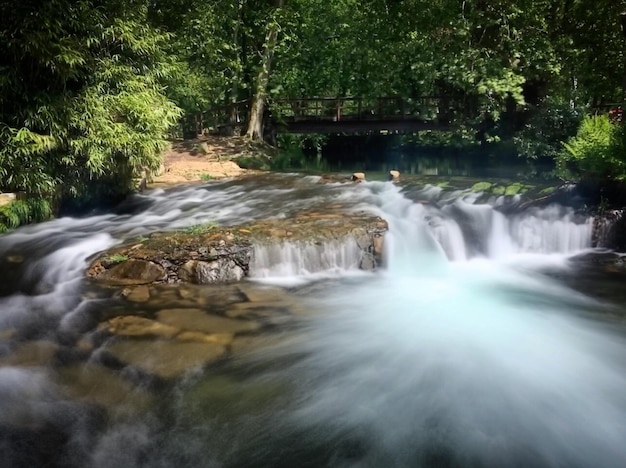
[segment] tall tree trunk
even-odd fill
[[[255,140],[263,140],[264,115],[266,103],[268,86],[272,60],[278,36],[278,26],[274,21],[269,22],[262,57],[261,66],[256,79],[255,93],[252,100],[249,122],[246,136],[250,139]],[[274,0],[274,8],[283,8],[285,0]]]
[[[239,99],[239,83],[241,79],[240,72],[242,67],[241,58],[240,58],[244,53],[240,51],[239,44],[239,34],[243,21],[243,13],[246,0],[238,0],[237,16],[233,31],[233,43],[237,48],[237,59],[239,63],[233,67],[232,84],[230,92],[230,102],[231,106],[230,115],[230,124],[235,125],[239,123],[241,118],[239,114],[239,107],[235,104]]]

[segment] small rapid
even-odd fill
[[[0,441],[5,448],[3,466],[25,466],[23,447],[35,447],[38,434],[65,434],[44,440],[46,448],[36,452],[60,457],[57,466],[193,467],[450,467],[465,466],[488,467],[616,467],[626,465],[626,342],[621,327],[598,317],[611,313],[618,305],[604,304],[566,286],[558,277],[575,269],[569,258],[591,249],[593,219],[558,205],[521,210],[513,199],[484,201],[469,192],[450,193],[429,185],[411,193],[389,182],[321,183],[318,178],[285,175],[210,183],[149,192],[133,197],[112,212],[79,219],[65,218],[20,229],[0,238],[0,402]],[[98,326],[95,316],[120,314],[119,291],[95,289],[83,276],[93,255],[122,242],[164,230],[182,230],[206,222],[240,226],[255,220],[289,218],[299,211],[332,205],[375,214],[388,221],[382,268],[372,274],[359,271],[360,251],[353,242],[291,242],[255,246],[250,280],[282,286],[306,313],[284,330],[278,325],[268,344],[240,356],[234,350],[229,361],[166,386],[149,386],[135,370],[112,367],[108,378],[118,386],[119,410],[104,416],[101,407],[68,397],[63,385],[67,366],[78,366],[81,373],[100,364],[97,350],[90,355],[78,346],[82,336]],[[12,354],[26,342],[56,341],[65,352],[47,367],[14,363]],[[34,465],[45,459],[32,455]]]

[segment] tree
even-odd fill
[[[272,0],[274,9],[267,23],[267,31],[263,47],[260,65],[257,73],[254,94],[252,100],[248,127],[246,135],[249,139],[256,140],[263,140],[263,127],[264,115],[266,108],[266,103],[268,91],[268,86],[273,57],[277,42],[279,30],[278,18],[280,11],[284,6],[286,0]]]
[[[171,62],[162,50],[169,37],[148,26],[146,2],[138,0],[51,0],[42,3],[36,0],[24,0],[18,3],[2,0],[0,4],[0,67],[3,71],[0,83],[0,175],[4,190],[23,191],[48,197],[57,195],[77,197],[100,191],[102,196],[118,196],[130,190],[133,177],[144,169],[157,169],[168,131],[175,124],[180,114],[179,109],[164,96],[163,80],[169,73]]]

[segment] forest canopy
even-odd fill
[[[277,97],[346,96],[445,96],[470,108],[478,119],[492,123],[482,135],[487,141],[510,140],[520,155],[529,158],[563,158],[563,143],[573,136],[583,116],[596,106],[624,100],[626,39],[619,18],[626,6],[613,0],[337,0],[23,0],[19,2],[0,0],[0,189],[50,197],[113,197],[127,192],[138,172],[156,168],[170,132],[175,131],[184,115],[251,97],[261,119],[266,103]],[[260,127],[248,130],[250,138],[263,137]]]

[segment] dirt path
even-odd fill
[[[169,149],[165,152],[164,161],[161,173],[153,177],[153,183],[160,184],[171,184],[230,177],[243,175],[252,172],[242,168],[233,160],[240,156],[254,153],[260,151],[242,137],[226,137],[204,136],[191,140],[174,141]]]

